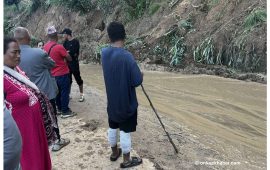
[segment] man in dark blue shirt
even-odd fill
[[[102,59],[102,64],[105,83],[107,96],[107,109],[109,122],[108,139],[112,149],[112,153],[110,159],[112,161],[116,161],[123,151],[123,163],[119,164],[121,168],[125,168],[134,166],[138,165],[142,163],[142,159],[137,157],[130,158],[131,143],[131,139],[130,132],[135,132],[137,124],[137,111],[138,105],[135,88],[141,84],[143,80],[143,75],[140,70],[132,54],[123,48],[126,35],[124,27],[121,23],[113,22],[108,25],[107,31],[111,42],[111,44],[108,48],[103,48],[101,53]],[[117,131],[118,127],[120,130],[120,139],[121,149],[117,147]]]

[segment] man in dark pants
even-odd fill
[[[72,61],[69,61],[68,64],[70,71],[70,86],[72,83],[72,75],[73,75],[79,87],[80,93],[79,103],[84,101],[83,86],[83,81],[80,75],[79,62],[78,58],[80,49],[80,45],[78,40],[72,37],[72,32],[69,28],[65,28],[62,32],[63,35],[65,40],[63,45],[64,47],[68,52],[72,58]]]
[[[71,117],[76,115],[69,107],[69,100],[70,84],[69,73],[69,69],[66,62],[72,60],[72,59],[63,46],[57,43],[58,39],[58,34],[54,26],[52,26],[47,28],[47,35],[49,39],[49,41],[44,45],[44,49],[55,62],[55,66],[51,70],[51,74],[55,77],[59,92],[56,97],[56,103],[58,110],[60,110],[62,114],[61,116],[62,118],[66,118]]]
[[[36,84],[41,91],[48,97],[52,106],[53,106],[56,119],[57,127],[58,125],[56,114],[57,114],[55,100],[58,92],[58,88],[54,77],[51,76],[50,70],[55,66],[55,62],[40,48],[30,48],[30,35],[27,29],[23,27],[17,27],[14,31],[14,38],[20,43],[21,57],[20,67],[24,71],[32,82]],[[52,148],[53,151],[57,151],[68,144],[70,143],[69,139],[61,138],[59,128],[54,126],[54,132],[55,130],[58,139],[55,143]]]
[[[106,89],[107,97],[107,107],[109,127],[108,134],[108,139],[112,149],[112,153],[110,157],[110,161],[116,161],[123,151],[123,163],[119,164],[121,168],[126,168],[138,165],[142,163],[142,159],[137,157],[130,157],[131,145],[131,137],[130,133],[136,131],[137,121],[137,109],[138,105],[135,88],[141,84],[143,80],[143,75],[140,70],[132,54],[123,48],[126,35],[124,27],[121,23],[113,22],[108,25],[107,31],[111,42],[111,44],[108,48],[103,48],[101,53],[102,59],[102,66]],[[120,129],[120,139],[121,149],[117,147],[117,129]]]

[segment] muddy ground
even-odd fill
[[[85,94],[86,101],[82,103],[78,102],[76,97],[80,94],[73,87],[72,94],[73,98],[70,103],[72,110],[79,114],[75,117],[64,119],[58,118],[60,129],[62,136],[60,137],[70,139],[70,144],[57,152],[51,152],[51,157],[54,170],[72,170],[85,169],[89,170],[94,169],[98,169],[111,170],[120,169],[119,167],[122,160],[122,157],[115,162],[110,162],[109,157],[111,153],[110,148],[108,144],[106,136],[107,128],[106,119],[104,98],[97,93],[97,91],[93,90],[88,87],[85,87],[85,91],[88,91]],[[130,169],[138,170],[149,169],[149,170],[154,169],[154,165],[149,159],[145,158],[143,160],[143,164],[135,168]],[[133,147],[132,155],[138,155],[137,151]]]
[[[144,163],[140,166],[133,169],[203,169],[233,169],[237,170],[242,169],[266,169],[265,155],[255,151],[247,149],[243,146],[236,146],[225,140],[212,135],[203,134],[193,130],[189,127],[176,121],[176,120],[163,113],[159,113],[179,152],[176,155],[165,134],[153,112],[150,108],[140,106],[137,113],[139,113],[137,131],[132,134],[132,154],[141,156]],[[60,129],[63,137],[71,139],[71,143],[60,151],[52,154],[53,169],[90,169],[119,169],[119,165],[122,160],[122,156],[118,161],[113,163],[109,161],[110,149],[106,137],[106,131],[108,127],[107,123],[106,102],[106,97],[104,92],[94,87],[85,86],[85,102],[81,103],[77,101],[79,94],[78,88],[74,82],[72,89],[72,97],[70,105],[73,111],[79,113],[76,117],[65,119],[59,118]]]

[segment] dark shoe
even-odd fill
[[[132,157],[129,161],[121,163],[120,166],[120,168],[127,168],[140,165],[142,163],[142,159],[138,157]]]
[[[121,148],[119,148],[118,151],[118,155],[117,156],[113,156],[113,154],[111,154],[110,159],[111,161],[115,161],[121,156],[122,152]]]
[[[62,113],[61,118],[65,119],[64,118],[72,117],[78,114],[70,110],[68,112],[64,113]]]
[[[65,146],[69,144],[70,142],[70,140],[68,139],[61,138],[60,140],[53,145],[52,150],[53,151],[55,152],[60,150],[61,149]]]

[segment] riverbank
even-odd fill
[[[265,131],[266,127],[265,122],[266,114],[263,108],[266,107],[264,103],[264,85],[256,83],[225,79],[212,76],[200,75],[186,75],[170,73],[152,72],[145,71],[144,85],[166,128],[170,134],[180,153],[175,154],[173,149],[141,90],[138,87],[139,113],[137,131],[132,134],[132,138],[133,154],[137,154],[144,159],[144,164],[136,168],[147,169],[197,169],[266,169],[266,152],[265,154],[266,142]],[[85,102],[81,103],[77,102],[79,93],[76,83],[73,84],[72,89],[71,109],[78,113],[77,117],[60,120],[61,132],[64,137],[70,138],[71,144],[57,153],[52,153],[52,160],[55,169],[119,169],[119,163],[123,160],[120,158],[117,163],[111,164],[108,158],[111,152],[106,140],[107,119],[106,106],[106,99],[102,72],[99,66],[95,65],[83,65],[81,67],[81,71],[85,85]],[[254,111],[258,111],[257,115]]]
[[[164,65],[151,63],[147,63],[151,60],[147,60],[143,62],[139,62],[138,64],[143,70],[152,71],[156,71],[167,72],[184,74],[189,75],[200,75],[198,74],[205,75],[212,75],[226,78],[230,78],[244,81],[249,82],[255,82],[265,84],[267,84],[267,75],[263,73],[248,73],[238,72],[232,69],[228,68],[224,66],[212,65],[196,65],[198,66],[192,65],[188,66],[184,68],[172,67]],[[80,63],[87,64],[101,64],[97,62],[93,62],[83,61]]]
[[[198,74],[213,75],[226,78],[230,78],[239,80],[256,82],[264,84],[267,84],[267,75],[262,73],[245,73],[237,72],[224,66],[213,66],[215,65],[199,66],[191,65],[184,68],[178,68],[166,66],[155,64],[150,64],[144,62],[140,63],[139,62],[140,67],[144,69],[144,70],[153,71],[173,72],[177,73],[186,74]]]

